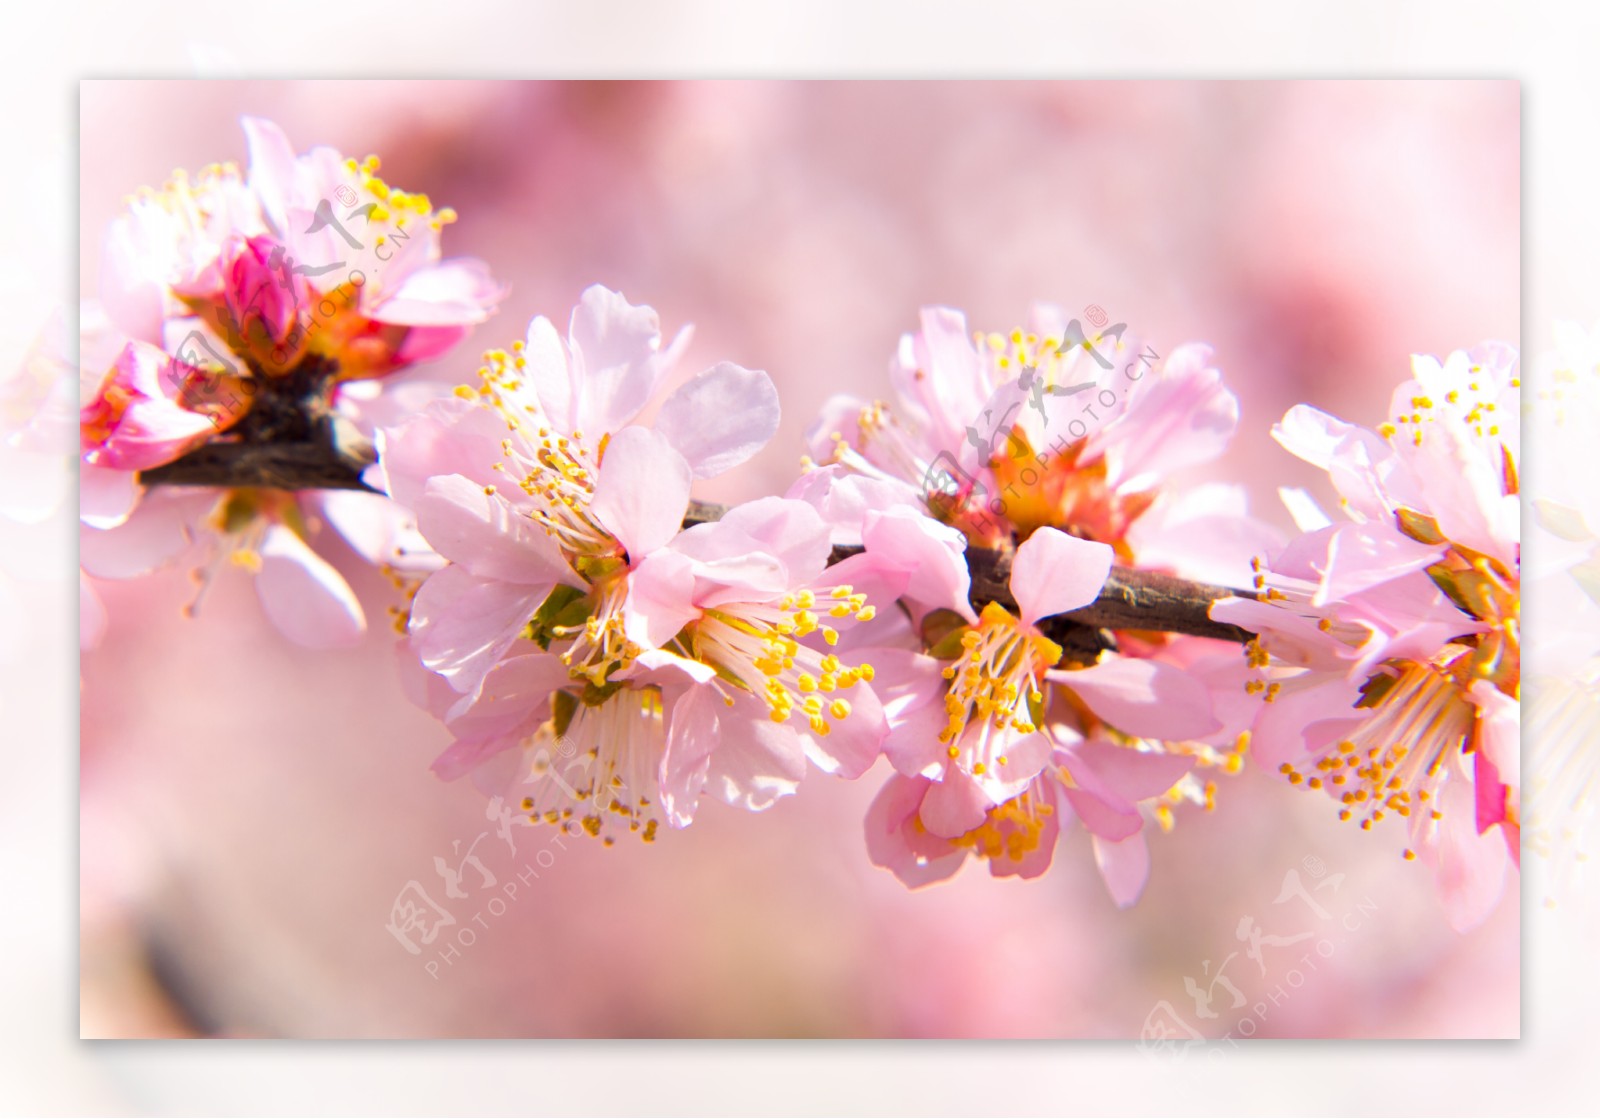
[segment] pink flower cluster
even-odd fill
[[[1254,673],[1244,686],[1257,709],[1253,722],[1256,758],[1293,782],[1337,797],[1340,817],[1369,829],[1389,815],[1405,821],[1410,843],[1404,854],[1435,867],[1447,911],[1458,928],[1479,923],[1501,894],[1506,864],[1520,859],[1519,693],[1520,689],[1519,361],[1515,349],[1495,343],[1453,353],[1444,361],[1421,355],[1392,396],[1390,418],[1373,432],[1303,405],[1292,409],[1272,433],[1286,449],[1327,472],[1340,501],[1341,519],[1334,522],[1307,493],[1283,495],[1303,532],[1275,554],[1256,576],[1259,599],[1218,602],[1211,614],[1260,633],[1245,652]]]
[[[357,163],[325,147],[297,156],[282,131],[268,121],[245,118],[251,166],[213,165],[193,177],[177,171],[163,189],[137,194],[107,236],[98,302],[84,306],[81,330],[81,551],[84,570],[100,579],[135,577],[192,554],[202,591],[217,563],[230,562],[254,573],[263,609],[286,637],[309,646],[352,645],[365,630],[364,612],[342,576],[311,547],[321,520],[326,519],[357,549],[377,562],[430,563],[405,545],[409,517],[373,493],[294,493],[250,487],[166,486],[149,493],[139,477],[206,446],[237,448],[262,443],[307,442],[341,424],[368,435],[399,399],[431,397],[438,387],[402,381],[380,401],[373,383],[447,351],[490,314],[502,294],[479,260],[440,260],[441,231],[456,215],[378,179],[376,158]]]
[[[250,176],[222,167],[137,200],[113,233],[82,416],[84,565],[92,575],[134,575],[197,540],[255,572],[264,607],[291,639],[334,645],[360,636],[363,612],[338,573],[307,546],[319,514],[372,558],[411,575],[398,648],[407,690],[454,735],[433,769],[514,799],[529,822],[614,840],[690,825],[704,796],[756,812],[793,793],[810,768],[847,779],[885,775],[865,823],[868,857],[913,887],[951,876],[971,857],[997,876],[1039,876],[1061,843],[1081,832],[1116,904],[1132,904],[1149,875],[1149,837],[1173,829],[1184,807],[1214,809],[1221,780],[1253,762],[1338,797],[1340,814],[1370,828],[1390,814],[1409,821],[1409,854],[1436,868],[1453,920],[1470,925],[1496,900],[1518,843],[1519,605],[1515,351],[1501,345],[1415,362],[1382,427],[1370,432],[1300,406],[1273,431],[1287,449],[1327,471],[1341,503],[1336,523],[1303,491],[1284,494],[1301,534],[1289,539],[1247,514],[1242,487],[1181,484],[1185,471],[1217,458],[1236,431],[1239,405],[1201,344],[1162,354],[1118,325],[1091,330],[1046,304],[1008,334],[972,333],[959,311],[929,307],[890,361],[892,400],[832,399],[810,432],[801,475],[790,489],[707,518],[690,499],[693,485],[747,462],[779,429],[779,397],[768,374],[723,361],[665,391],[689,343],[687,328],[666,341],[655,312],[599,285],[584,291],[564,331],[541,315],[510,348],[488,350],[469,384],[398,373],[444,353],[500,296],[480,263],[439,261],[438,230],[454,216],[322,148],[298,158],[274,126],[249,120]],[[196,454],[293,440],[307,419],[371,437],[370,494],[145,486],[140,476]],[[1245,587],[1211,614],[1254,635],[1246,645],[1143,629],[1107,630],[1069,617],[1142,572]]]

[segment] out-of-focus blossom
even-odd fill
[[[185,406],[185,394],[204,373],[148,343],[130,341],[93,396],[82,408],[79,425],[84,465],[133,473],[171,462],[239,421],[248,406],[235,378],[225,401],[204,400],[195,410]]]
[[[74,414],[77,410],[77,380],[71,374],[64,317],[57,312],[29,347],[19,366],[0,377],[0,516],[19,524],[36,524],[57,513],[70,489],[74,448]]]
[[[428,673],[415,692],[458,736],[434,768],[446,778],[483,767],[531,775],[539,789],[522,803],[530,818],[602,834],[617,820],[653,839],[660,820],[685,827],[704,788],[732,803],[759,810],[794,788],[809,758],[828,771],[857,776],[875,759],[884,721],[869,690],[857,687],[872,669],[851,667],[809,642],[838,635],[819,615],[871,619],[864,597],[823,577],[830,551],[829,528],[809,505],[775,497],[733,510],[720,522],[682,529],[693,479],[722,473],[761,449],[778,425],[777,396],[766,374],[722,362],[669,394],[651,428],[630,423],[651,401],[681,345],[663,348],[656,314],[598,286],[589,288],[575,310],[564,343],[547,318],[534,319],[525,342],[488,354],[481,385],[379,434],[380,460],[374,470],[391,495],[417,510],[420,533],[450,564],[426,579],[412,605],[408,643]],[[555,766],[563,747],[577,759]]]
[[[365,385],[389,386],[412,407],[447,388],[425,381],[394,381],[397,370],[443,353],[490,313],[502,293],[478,260],[440,260],[440,232],[455,213],[379,180],[375,157],[358,163],[323,147],[298,157],[277,125],[245,117],[252,164],[247,178],[233,165],[212,165],[193,178],[177,172],[163,189],[136,194],[108,233],[99,304],[84,308],[80,358],[86,401],[80,418],[84,568],[102,578],[141,575],[186,554],[198,554],[202,588],[225,558],[254,573],[264,607],[288,638],[312,646],[346,646],[361,637],[366,619],[347,584],[312,548],[317,523],[330,521],[366,558],[407,572],[425,571],[440,565],[417,538],[411,514],[374,493],[282,493],[257,488],[199,489],[147,497],[140,473],[175,461],[204,444],[316,444],[330,441],[335,417],[366,437],[395,406]]]
[[[1540,638],[1530,649],[1524,671],[1526,682],[1528,788],[1524,804],[1523,839],[1543,863],[1537,870],[1548,905],[1556,905],[1576,887],[1581,869],[1593,856],[1596,804],[1600,797],[1600,576],[1600,499],[1592,482],[1593,434],[1600,426],[1600,324],[1591,332],[1569,322],[1556,326],[1557,351],[1542,357],[1533,374],[1526,411],[1539,421],[1542,438],[1528,447],[1529,506],[1535,547],[1529,549],[1535,563],[1526,588],[1529,613],[1538,619]]]
[[[1438,359],[1418,355],[1410,378],[1393,395],[1391,421],[1370,432],[1302,405],[1291,410],[1273,432],[1286,449],[1328,471],[1345,517],[1333,522],[1305,492],[1284,495],[1304,533],[1276,555],[1257,580],[1261,601],[1235,599],[1216,604],[1211,614],[1261,634],[1245,651],[1250,665],[1262,671],[1245,686],[1262,703],[1251,740],[1257,759],[1312,789],[1325,789],[1341,801],[1340,816],[1370,828],[1390,814],[1408,819],[1410,842],[1405,854],[1434,866],[1451,921],[1461,928],[1478,923],[1500,897],[1507,859],[1519,854],[1520,557],[1516,434],[1520,383],[1515,349],[1494,343]]]

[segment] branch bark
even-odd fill
[[[1208,612],[1213,602],[1229,596],[1256,598],[1254,592],[1187,580],[1163,573],[1115,566],[1095,603],[1047,620],[1046,631],[1071,651],[1090,653],[1115,647],[1114,630],[1184,634],[1243,643],[1255,637],[1247,630],[1211,619]],[[361,471],[375,460],[371,444],[348,431],[336,435],[330,429],[325,441],[289,444],[252,442],[207,444],[173,462],[139,475],[146,485],[278,488],[287,490],[338,489],[371,490],[361,479]],[[975,607],[994,601],[1010,609],[1017,606],[1008,589],[1012,553],[985,549],[968,549],[967,556],[972,578],[971,598]],[[684,521],[685,526],[717,520],[728,511],[726,506],[693,501]],[[835,547],[831,561],[836,563],[861,549]]]

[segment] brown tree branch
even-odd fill
[[[1046,631],[1072,652],[1089,654],[1116,646],[1112,631],[1165,632],[1245,643],[1255,635],[1244,629],[1210,619],[1209,610],[1214,601],[1231,596],[1254,598],[1253,592],[1187,580],[1163,573],[1115,566],[1095,603],[1048,620]],[[371,444],[348,430],[338,433],[326,427],[327,437],[323,442],[287,443],[243,442],[206,444],[172,463],[142,473],[139,480],[148,485],[263,487],[291,490],[316,489],[369,489],[361,479],[361,471],[375,459]],[[1013,609],[1016,605],[1008,587],[1012,556],[1011,552],[972,548],[966,552],[972,579],[971,600],[976,607],[994,601]],[[727,512],[727,506],[693,501],[684,521],[685,526],[717,520]],[[836,547],[830,562],[837,562],[861,549]]]

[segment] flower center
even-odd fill
[[[622,824],[646,842],[653,842],[661,822],[656,805],[649,795],[659,785],[658,770],[665,750],[666,730],[661,689],[653,686],[634,688],[624,687],[597,705],[585,704],[566,692],[556,693],[553,718],[523,745],[533,751],[529,780],[537,784],[535,791],[520,803],[531,823],[556,826],[569,833],[580,831],[611,846]]]
[[[1106,543],[1116,551],[1119,562],[1132,563],[1135,555],[1126,538],[1132,524],[1150,508],[1160,492],[1155,489],[1123,495],[1107,484],[1107,464],[1103,458],[1087,463],[1079,461],[1088,443],[1082,437],[1048,458],[1037,453],[1019,426],[997,445],[991,464],[998,490],[1005,495],[1004,516],[1013,525],[1018,541],[1024,540],[1040,527],[1055,527],[1080,538]]]
[[[716,669],[720,681],[759,696],[767,705],[772,721],[783,724],[798,712],[819,737],[831,733],[832,721],[847,718],[853,710],[848,700],[836,694],[874,677],[872,665],[846,666],[835,654],[822,654],[796,640],[818,631],[830,647],[838,641],[837,630],[821,621],[818,611],[821,607],[813,591],[803,590],[783,597],[778,603],[731,603],[705,609],[701,617],[687,628],[689,654]],[[869,621],[875,610],[848,585],[832,587],[827,616]],[[723,691],[725,701],[731,706],[734,697]]]
[[[1365,831],[1389,812],[1408,818],[1415,812],[1429,811],[1431,822],[1442,818],[1435,804],[1455,758],[1470,749],[1476,708],[1466,697],[1454,670],[1466,659],[1467,649],[1452,644],[1433,662],[1392,662],[1367,682],[1360,706],[1375,710],[1353,735],[1317,761],[1312,772],[1303,774],[1289,762],[1279,767],[1291,783],[1317,789],[1327,786],[1340,795],[1340,820],[1358,818]]]
[[[352,158],[345,160],[346,169],[358,177],[359,186],[379,201],[368,214],[368,223],[373,226],[388,226],[403,232],[407,224],[413,221],[425,221],[436,231],[458,219],[453,208],[445,207],[435,210],[427,194],[407,192],[393,187],[376,175],[381,163],[376,155],[369,155],[359,162]],[[377,242],[381,244],[385,241],[381,235]]]
[[[626,638],[624,610],[628,590],[626,578],[619,573],[599,580],[588,599],[594,603],[593,611],[580,622],[561,624],[558,616],[548,630],[556,638],[572,638],[572,645],[560,654],[575,679],[585,679],[597,687],[605,684],[612,674],[629,668],[642,650]]]
[[[541,423],[534,438],[528,434],[528,424],[540,416],[538,405],[523,383],[526,362],[523,342],[516,341],[510,352],[502,349],[487,351],[479,371],[482,387],[457,386],[456,395],[499,412],[514,436],[501,441],[505,459],[493,468],[513,479],[522,491],[540,503],[531,515],[574,561],[582,557],[608,557],[622,554],[621,546],[609,532],[588,514],[594,491],[595,475],[610,437],[602,436],[597,446],[591,447],[580,430],[564,436]]]
[[[944,698],[949,720],[939,739],[948,745],[948,757],[976,776],[983,776],[993,764],[1006,765],[1005,755],[998,754],[996,732],[1034,733],[1043,717],[1043,673],[1059,661],[1064,650],[1030,626],[1026,627],[999,604],[987,603],[976,626],[968,627],[959,640],[962,651],[955,663],[943,669],[944,678],[951,682]]]
[[[973,850],[975,854],[992,861],[1003,859],[1019,863],[1040,847],[1046,822],[1056,811],[1037,781],[1030,783],[1018,795],[988,810],[982,824],[951,841],[954,846]]]

